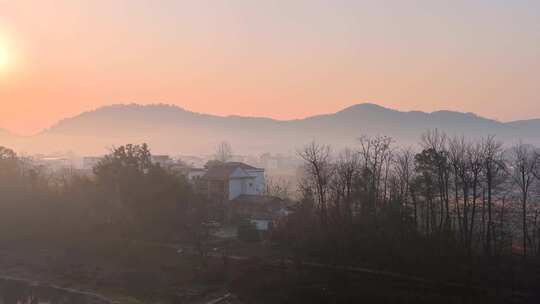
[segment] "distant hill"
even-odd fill
[[[440,111],[429,113],[417,111],[404,112],[386,108],[373,104],[366,103],[352,106],[335,113],[314,116],[303,119],[281,121],[267,118],[232,116],[218,116],[191,112],[176,106],[164,105],[116,105],[104,107],[62,120],[48,129],[26,141],[22,148],[30,151],[34,150],[41,151],[54,149],[71,150],[81,154],[103,154],[107,147],[128,143],[148,142],[156,153],[176,154],[181,153],[212,153],[216,145],[223,140],[229,141],[237,153],[292,152],[313,139],[338,148],[354,145],[357,138],[364,134],[372,135],[379,134],[391,136],[400,144],[416,144],[421,133],[429,129],[443,130],[451,135],[466,135],[476,137],[493,134],[506,141],[515,141],[518,137],[535,144],[540,144],[540,119],[505,123],[481,117],[474,114],[449,111]]]
[[[0,128],[0,135],[11,135],[11,132],[6,129]]]
[[[8,130],[0,128],[0,146],[10,148],[16,150],[17,152],[21,152],[23,148],[27,146],[27,144],[31,142],[31,140],[32,139],[21,136],[14,134]],[[26,151],[28,150],[23,150]]]
[[[7,130],[2,128],[0,128],[0,146],[6,145],[4,143],[12,142],[16,136]]]

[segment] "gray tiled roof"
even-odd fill
[[[262,170],[262,169],[251,166],[241,162],[228,162],[224,164],[221,166],[230,167],[239,167],[245,170]]]
[[[222,166],[214,166],[216,167],[211,167],[204,176],[204,178],[209,179],[228,179],[233,173],[237,168],[238,167]]]
[[[204,176],[205,179],[220,180],[227,179],[233,174],[236,169],[240,168],[244,170],[263,170],[240,162],[228,162],[223,164],[210,167],[207,172]]]

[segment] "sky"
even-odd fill
[[[532,0],[420,1],[354,0],[284,0],[280,1],[222,0],[171,1],[167,0],[0,0],[0,127],[22,134],[36,133],[63,118],[105,105],[123,103],[162,103],[175,104],[193,111],[222,115],[266,116],[281,119],[300,118],[316,114],[334,112],[356,103],[369,102],[396,109],[431,111],[443,109],[471,112],[504,121],[540,117],[540,1]]]

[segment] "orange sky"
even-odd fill
[[[440,109],[468,111],[503,120],[540,117],[540,4],[536,1],[452,1],[452,6],[438,1],[384,1],[308,0],[263,2],[243,0],[158,1],[132,0],[105,1],[31,0],[14,1],[0,0],[0,55],[7,52],[10,59],[7,65],[0,65],[0,127],[26,134],[34,133],[62,118],[103,105],[118,103],[171,103],[197,112],[266,116],[285,119],[335,111],[355,103],[372,102],[397,109],[430,111]]]

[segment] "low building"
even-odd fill
[[[274,226],[274,222],[272,217],[269,215],[261,214],[263,215],[257,215],[250,218],[249,221],[255,226],[258,231],[267,232],[272,230]]]
[[[277,197],[262,195],[241,195],[229,202],[228,215],[229,221],[235,222],[244,219],[246,219],[253,223],[259,231],[268,231],[278,224],[280,220],[288,215],[292,212],[286,201]]]

